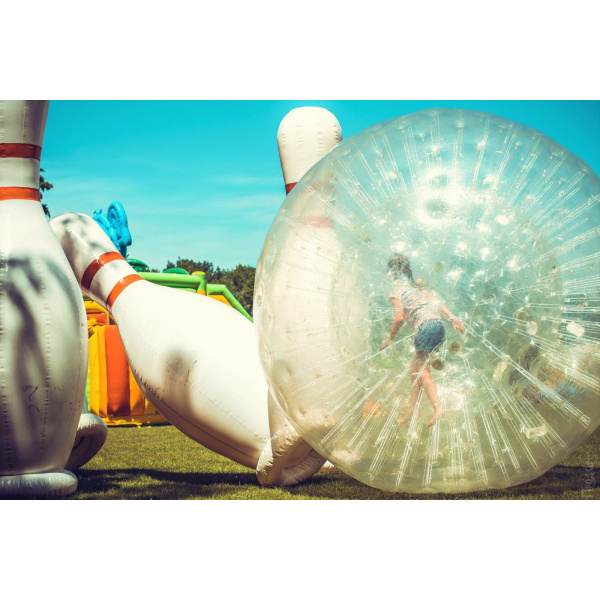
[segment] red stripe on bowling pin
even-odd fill
[[[0,187],[0,201],[11,200],[19,200],[40,201],[39,189],[26,187],[9,186],[11,187]]]
[[[91,262],[86,269],[82,277],[81,283],[81,287],[86,294],[89,294],[91,284],[97,272],[106,264],[115,260],[124,260],[123,256],[117,252],[106,252]]]
[[[114,303],[123,290],[133,283],[144,280],[141,276],[136,273],[127,276],[122,279],[114,286],[109,295],[106,301],[107,310],[111,310]]]
[[[0,158],[16,158],[33,159],[39,161],[41,157],[42,147],[34,144],[18,143],[0,143]]]
[[[92,261],[86,269],[82,277],[81,283],[81,287],[85,293],[89,295],[92,283],[96,275],[105,265],[115,261],[121,260],[126,262],[122,255],[115,251],[107,252]],[[143,278],[136,273],[125,276],[121,279],[113,286],[106,299],[106,307],[109,311],[121,292],[134,282],[143,280]]]

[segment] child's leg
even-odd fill
[[[421,383],[434,409],[434,412],[428,424],[433,425],[438,418],[439,418],[444,414],[444,410],[442,404],[439,399],[436,386],[426,362],[425,361],[421,377]]]
[[[422,323],[419,328],[415,341],[415,345],[419,350],[420,359],[423,365],[422,372],[420,377],[421,383],[434,409],[433,415],[428,424],[431,426],[444,414],[443,408],[438,396],[436,385],[431,375],[429,368],[429,361],[430,353],[434,351],[443,341],[445,334],[444,326],[440,319],[430,319]]]
[[[425,366],[423,358],[423,353],[419,351],[416,351],[410,365],[411,371],[411,387],[410,402],[413,409],[416,405],[420,389],[423,384],[422,373]]]
[[[415,409],[422,384],[421,375],[424,365],[424,364],[420,356],[422,352],[416,352],[410,364],[411,374],[411,388],[408,413],[403,417],[396,420],[400,423],[404,423],[411,419]]]

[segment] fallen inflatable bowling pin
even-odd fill
[[[77,490],[77,478],[64,469],[73,447],[85,391],[88,349],[85,312],[81,293],[68,262],[46,219],[39,197],[39,164],[48,110],[47,101],[0,101],[0,497],[42,498],[67,496]]]
[[[269,414],[267,401],[268,391],[259,360],[253,323],[234,310],[201,294],[190,294],[144,281],[125,260],[98,224],[91,218],[82,214],[67,213],[51,220],[50,225],[61,243],[83,292],[110,311],[118,327],[132,371],[146,398],[178,429],[204,446],[245,466],[256,469],[259,482],[264,485],[286,485],[302,481],[316,472],[325,461],[294,431],[281,411]]]

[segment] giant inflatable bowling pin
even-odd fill
[[[279,213],[287,224],[285,237],[280,239],[270,235],[262,251],[257,270],[254,315],[260,347],[261,360],[269,381],[271,393],[300,436],[318,438],[326,435],[340,417],[332,408],[330,399],[338,389],[357,387],[357,380],[348,380],[342,368],[349,358],[338,348],[347,346],[362,309],[352,296],[357,284],[351,260],[343,256],[334,218],[336,209],[325,201],[318,209],[303,210],[306,202],[314,192],[326,199],[329,192],[321,183],[318,189],[310,184],[311,168],[341,141],[341,128],[335,116],[323,108],[304,107],[293,110],[285,116],[280,125],[277,138],[286,191],[294,195],[294,207]],[[311,410],[298,409],[295,389],[301,389],[312,396]],[[289,301],[282,301],[275,291],[294,289]],[[336,288],[329,306],[323,307],[324,292]],[[306,345],[307,334],[311,341],[311,353],[299,351]],[[306,178],[307,184],[292,191],[300,178]],[[277,261],[287,267],[274,271],[272,265]],[[330,470],[335,467],[327,461],[324,468]],[[336,185],[332,175],[330,186]]]
[[[48,110],[47,101],[0,101],[0,497],[44,498],[65,496],[76,492],[77,478],[64,468],[73,448],[85,392],[88,347],[85,311],[81,293],[68,262],[46,219],[39,197],[39,164]]]
[[[266,384],[259,360],[253,324],[238,312],[201,294],[190,294],[144,281],[125,260],[99,225],[91,218],[82,214],[67,213],[51,220],[51,226],[60,241],[83,291],[111,312],[118,327],[132,371],[145,396],[170,422],[191,438],[208,448],[245,466],[256,469],[259,482],[265,485],[285,485],[300,482],[315,473],[325,460],[300,438],[281,413],[275,420],[268,413]]]

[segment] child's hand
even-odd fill
[[[464,326],[461,321],[457,319],[453,319],[452,321],[452,325],[455,331],[459,333],[463,333],[464,331]]]
[[[392,341],[388,338],[389,339],[384,340],[379,349],[380,352],[384,350],[389,347],[392,343]]]

